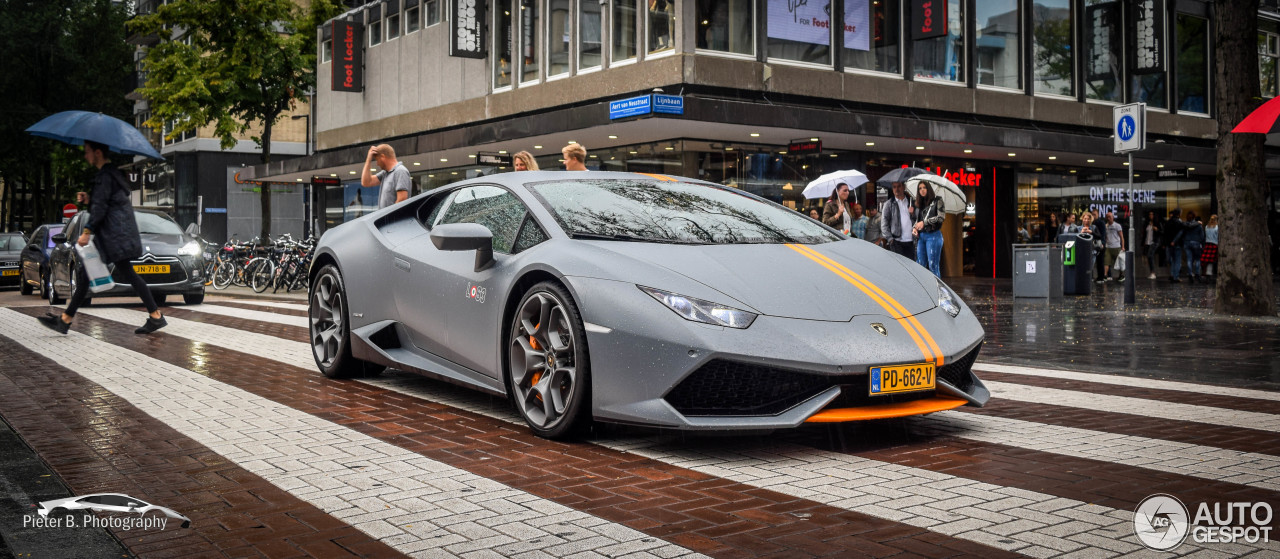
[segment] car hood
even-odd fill
[[[863,314],[889,314],[873,296],[888,295],[910,314],[924,312],[936,306],[936,287],[931,292],[920,283],[914,274],[904,268],[903,263],[914,264],[870,243],[850,240],[802,247],[826,257],[864,279],[868,285],[865,291],[818,261],[787,245],[762,244],[712,245],[678,245],[611,241],[593,242],[596,246],[626,257],[674,272],[713,289],[766,315],[789,318],[843,322]],[[652,285],[660,290],[671,287]],[[734,301],[715,301],[731,305]]]
[[[144,254],[148,252],[157,256],[174,256],[181,247],[185,245],[188,241],[183,235],[144,233],[140,235],[144,249]]]
[[[17,261],[20,259],[21,254],[21,250],[13,251],[7,251],[0,251],[0,262]]]

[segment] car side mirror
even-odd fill
[[[57,244],[63,244],[67,242],[67,236],[63,233],[59,233],[52,236],[52,240]]]
[[[198,236],[200,233],[200,227],[197,223],[192,223],[187,226],[185,231],[188,236]]]
[[[39,251],[41,248],[39,244],[34,243],[27,245],[27,250],[34,251]]]
[[[429,237],[436,248],[443,251],[465,251],[476,250],[475,269],[476,273],[485,269],[492,265],[494,261],[492,247],[492,233],[485,226],[475,223],[440,224],[432,229]]]

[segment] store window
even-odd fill
[[[1123,101],[1122,63],[1123,57],[1122,42],[1124,35],[1121,18],[1121,3],[1114,0],[1087,0],[1083,21],[1085,35],[1084,44],[1084,68],[1085,74],[1082,81],[1086,98],[1104,101],[1119,102]]]
[[[1209,40],[1208,19],[1180,13],[1176,17],[1176,38],[1178,45],[1176,70],[1177,98],[1178,110],[1182,112],[1209,114]]]
[[[539,13],[537,0],[519,0],[520,6],[520,25],[521,79],[521,83],[537,82],[540,78],[539,37]]]
[[[648,0],[648,25],[646,29],[648,38],[647,43],[648,53],[653,54],[664,52],[670,52],[674,50],[675,10],[675,0]]]
[[[755,56],[755,5],[753,0],[697,0],[696,5],[698,21],[697,28],[696,47],[700,49]]]
[[[831,64],[831,20],[829,3],[815,2],[809,3],[792,0],[767,0],[767,53],[770,58],[793,61],[820,64]]]
[[[547,48],[548,64],[547,73],[549,77],[567,74],[570,69],[569,59],[571,34],[570,23],[570,0],[548,0],[547,29]]]
[[[637,0],[612,0],[611,25],[611,39],[612,43],[611,62],[615,64],[621,62],[635,59],[637,55],[637,36],[638,32],[637,21]]]
[[[441,19],[440,14],[440,0],[426,0],[423,4],[424,9],[425,23],[426,27],[440,23]]]
[[[985,0],[976,4],[977,21],[975,42],[977,59],[976,63],[977,84],[1012,89],[1022,89],[1020,56],[1021,46],[1020,38],[1021,18],[1018,0]]]
[[[578,33],[578,71],[601,67],[602,57],[602,19],[601,4],[596,0],[578,0],[579,10]]]
[[[414,0],[405,11],[405,34],[409,34],[417,31],[421,29],[421,9],[416,0]]]
[[[1165,19],[1154,15],[1147,15],[1142,8],[1134,10],[1137,18],[1130,26],[1152,30],[1139,35],[1135,53],[1127,55],[1131,73],[1129,94],[1130,102],[1144,102],[1151,108],[1168,109],[1169,105],[1167,86],[1168,65],[1169,57],[1167,51],[1171,42],[1167,40],[1169,27]],[[1151,37],[1150,44],[1142,45],[1142,37]]]
[[[1259,33],[1258,47],[1259,53],[1261,96],[1265,97],[1274,97],[1280,94],[1280,79],[1278,79],[1280,59],[1280,34],[1277,30],[1277,24],[1270,22],[1260,22],[1260,28],[1264,30]]]
[[[1166,94],[1166,85],[1165,73],[1134,75],[1131,81],[1132,94],[1131,94],[1132,102],[1142,102],[1153,108],[1168,109],[1168,104]]]
[[[1075,96],[1074,81],[1074,60],[1072,12],[1071,0],[1037,0],[1033,5],[1032,21],[1034,92],[1038,93],[1071,96]]]
[[[893,73],[900,73],[900,0],[845,0],[844,41],[842,52],[843,63],[846,68]]]
[[[376,46],[382,42],[382,35],[383,31],[381,18],[379,16],[368,24],[366,32],[369,38],[369,46]]]
[[[512,86],[512,60],[513,48],[512,33],[513,21],[512,8],[514,3],[510,0],[504,2],[494,2],[493,52],[494,90]]]
[[[965,82],[965,53],[963,0],[947,0],[945,17],[946,25],[945,33],[939,36],[914,40],[912,61],[914,74],[917,78],[934,79],[961,83]]]
[[[386,20],[387,32],[387,39],[392,40],[398,38],[401,32],[401,16],[399,13],[389,14]]]
[[[323,41],[321,45],[321,62],[324,63],[331,62],[332,58],[332,48],[333,44],[331,39]]]

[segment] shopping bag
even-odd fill
[[[81,263],[84,267],[89,279],[89,289],[95,293],[107,291],[114,287],[114,282],[106,263],[102,261],[100,254],[94,243],[90,242],[86,246],[74,245]]]
[[[1127,252],[1121,251],[1116,259],[1114,268],[1120,271],[1120,274],[1123,275],[1125,269],[1127,257]]]

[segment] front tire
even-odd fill
[[[585,333],[579,310],[568,292],[561,286],[552,282],[541,282],[526,293],[519,303],[510,324],[506,384],[516,409],[537,436],[553,439],[564,438],[577,433],[590,424],[589,383],[589,364]]]
[[[345,286],[337,268],[330,263],[321,269],[310,291],[308,310],[309,334],[313,356],[320,371],[328,378],[350,378],[364,375],[371,376],[380,373],[383,367],[354,358],[351,352],[349,320],[345,294]]]
[[[204,291],[199,293],[191,294],[183,294],[184,303],[188,305],[197,305],[202,304],[205,297]]]

